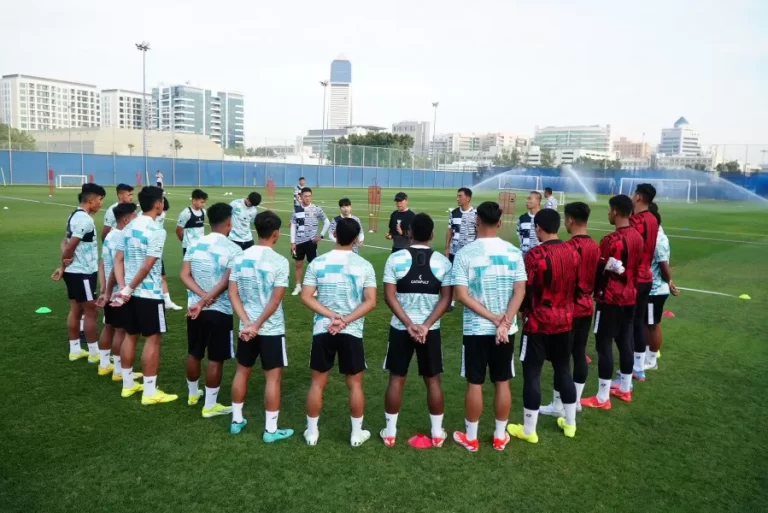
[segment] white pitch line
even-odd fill
[[[703,290],[690,288],[676,287],[680,290],[685,291],[695,292],[714,295],[737,298],[737,296],[720,292]]]

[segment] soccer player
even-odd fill
[[[445,254],[451,263],[453,262],[457,252],[467,244],[475,240],[477,235],[476,213],[474,208],[471,205],[472,192],[470,188],[462,187],[457,191],[457,207],[451,210],[449,218],[449,227],[446,234],[446,245]],[[456,302],[452,300],[448,311],[453,311]]]
[[[571,245],[579,254],[581,263],[578,274],[578,280],[576,288],[571,337],[572,339],[573,375],[576,392],[576,411],[581,411],[580,401],[588,374],[588,368],[586,356],[586,348],[590,332],[594,310],[593,303],[593,295],[596,271],[599,258],[599,248],[596,242],[588,235],[587,224],[591,209],[586,203],[579,202],[565,204],[565,227],[571,237],[567,244]],[[545,415],[564,417],[565,413],[557,383],[553,389],[553,400],[551,404],[541,407],[539,413]]]
[[[526,201],[527,212],[520,216],[517,223],[517,233],[519,238],[521,251],[523,256],[533,247],[539,244],[536,234],[535,227],[533,222],[536,214],[540,211],[541,195],[538,191],[531,191],[528,195]]]
[[[61,264],[70,302],[70,310],[67,321],[70,348],[68,360],[73,361],[87,357],[90,363],[99,363],[97,319],[96,291],[98,268],[98,242],[96,236],[95,226],[92,216],[100,210],[103,199],[106,194],[104,188],[96,184],[88,183],[82,185],[79,197],[80,205],[68,218],[66,226],[66,236],[61,245],[62,251]],[[84,330],[88,351],[81,349],[80,333],[80,319],[84,316]]]
[[[396,210],[392,212],[389,222],[389,230],[385,237],[393,242],[392,253],[408,247],[409,241],[408,231],[412,220],[416,214],[408,208],[408,197],[406,193],[402,192],[398,192],[395,196],[394,200],[396,205]]]
[[[385,414],[386,426],[379,434],[387,447],[395,446],[398,415],[401,407],[403,390],[410,363],[415,350],[418,362],[418,371],[427,388],[427,403],[430,414],[432,445],[441,448],[447,435],[442,426],[444,407],[440,376],[443,370],[440,324],[440,318],[447,310],[452,295],[451,280],[451,263],[447,258],[429,247],[433,236],[434,222],[427,214],[421,213],[414,216],[410,226],[411,243],[409,247],[390,255],[385,265],[384,276],[385,301],[393,313],[390,325],[388,344],[384,367],[390,374],[389,382],[385,397]]]
[[[262,198],[260,193],[253,191],[245,198],[232,201],[230,204],[232,208],[232,229],[229,235],[229,239],[239,246],[243,251],[254,245],[252,232],[250,228],[257,214],[257,207],[261,202]]]
[[[301,176],[299,179],[298,183],[295,187],[293,192],[294,202],[294,207],[300,207],[302,203],[302,192],[305,187],[306,182],[305,177]]]
[[[545,200],[544,209],[550,209],[557,210],[558,206],[558,202],[553,195],[553,189],[547,186],[544,190],[544,196]]]
[[[159,170],[157,170],[156,175],[156,186],[160,188],[161,189],[163,189],[164,179],[162,172]]]
[[[337,222],[336,234],[337,242],[333,250],[320,256],[309,265],[304,281],[301,297],[302,303],[315,313],[310,363],[312,378],[307,400],[307,426],[304,437],[308,445],[316,445],[319,437],[318,422],[323,402],[323,393],[337,354],[339,359],[339,371],[346,377],[352,426],[350,444],[354,447],[361,445],[370,438],[370,432],[363,429],[364,396],[362,383],[363,373],[367,368],[363,343],[364,317],[376,307],[376,280],[373,265],[351,251],[361,227],[355,220],[347,218]]]
[[[279,239],[281,220],[273,211],[263,211],[255,217],[255,226],[258,237],[257,243],[235,259],[230,276],[229,293],[233,308],[240,319],[239,329],[240,333],[237,350],[237,369],[232,385],[232,400],[233,414],[230,429],[231,434],[239,434],[248,422],[243,416],[243,406],[246,396],[248,381],[257,358],[261,357],[261,364],[265,378],[264,398],[265,418],[264,442],[271,443],[293,436],[293,429],[278,429],[278,419],[281,402],[281,383],[282,369],[288,365],[285,341],[285,321],[282,302],[289,283],[289,261],[273,249]]]
[[[656,217],[648,210],[656,195],[656,190],[654,186],[648,183],[638,184],[633,197],[633,214],[630,218],[630,223],[642,236],[644,243],[644,250],[637,278],[637,295],[633,326],[634,356],[633,372],[635,379],[642,382],[646,379],[644,367],[645,363],[648,332],[648,326],[650,322],[648,315],[648,302],[653,280],[651,266],[654,256],[659,227]]]
[[[513,374],[514,334],[518,331],[516,318],[524,296],[527,277],[521,251],[498,236],[502,213],[500,206],[494,202],[484,202],[477,207],[477,239],[463,248],[456,256],[453,266],[452,282],[456,290],[457,299],[464,303],[462,362],[461,375],[467,379],[468,384],[465,399],[465,418],[466,432],[454,432],[454,440],[472,453],[479,449],[478,426],[483,406],[482,387],[488,370],[495,387],[494,412],[496,421],[493,442],[494,449],[502,451],[510,440],[506,430],[511,406],[509,382]]]
[[[581,406],[607,410],[611,409],[610,395],[614,395],[624,402],[631,402],[632,370],[633,365],[632,342],[633,321],[637,293],[636,280],[644,249],[644,244],[641,236],[630,224],[629,218],[632,212],[632,201],[627,195],[616,195],[609,200],[608,221],[617,228],[602,239],[599,247],[600,255],[596,274],[595,289],[596,308],[594,330],[598,355],[598,391],[596,396],[581,399]],[[611,381],[613,372],[613,356],[612,343],[614,339],[618,347],[620,362],[620,377],[614,385]],[[616,384],[619,388],[613,389]]]
[[[308,187],[304,187],[301,192],[301,204],[295,207],[291,217],[290,232],[291,251],[295,262],[296,286],[291,295],[297,296],[302,291],[303,261],[305,257],[309,265],[317,256],[317,244],[324,236],[330,227],[330,223],[325,213],[319,206],[312,204],[312,190]],[[322,233],[317,234],[318,223],[321,219],[323,223]]]
[[[201,395],[198,384],[201,373],[201,362],[207,350],[208,362],[205,378],[205,402],[201,413],[204,418],[230,414],[233,408],[217,403],[222,376],[223,362],[233,357],[232,338],[233,317],[231,304],[227,293],[232,262],[242,251],[228,236],[232,226],[233,208],[225,203],[216,203],[207,211],[212,232],[192,243],[184,257],[180,277],[188,291],[188,314],[187,323],[188,355],[186,366],[188,389],[188,405],[193,406],[197,404]]]
[[[162,286],[164,305],[166,310],[181,311],[182,307],[173,302],[170,296],[164,264],[164,259],[161,258],[161,270]],[[155,220],[158,225],[161,229],[164,229],[164,225],[167,215],[167,213],[170,207],[169,202],[166,196],[163,196],[163,211]]]
[[[182,242],[182,251],[184,255],[187,250],[194,242],[205,234],[205,204],[209,195],[200,189],[196,189],[192,191],[192,202],[190,206],[182,210],[178,218],[176,228],[176,233],[178,240]]]
[[[335,232],[338,221],[344,218],[350,218],[356,220],[361,227],[360,233],[353,247],[353,252],[358,253],[360,247],[362,247],[364,242],[364,231],[362,228],[362,224],[357,216],[352,215],[352,207],[351,200],[345,197],[339,200],[340,215],[335,217],[330,223],[329,234],[330,241],[336,242]]]
[[[656,246],[652,265],[653,281],[649,297],[648,318],[648,342],[649,346],[646,352],[645,370],[658,370],[657,358],[662,344],[662,336],[661,323],[664,305],[670,293],[674,296],[680,295],[672,280],[672,275],[669,263],[670,255],[670,248],[669,241],[662,227],[662,221],[656,203],[651,203],[648,210],[655,216],[659,227]]]
[[[576,430],[576,392],[570,368],[571,346],[570,334],[573,321],[573,311],[580,261],[579,253],[574,247],[559,240],[560,216],[556,210],[544,209],[536,215],[534,220],[537,238],[541,243],[526,254],[525,263],[527,282],[523,311],[524,323],[520,354],[524,381],[523,388],[524,424],[511,424],[506,428],[510,435],[531,443],[538,443],[536,428],[541,401],[540,383],[542,367],[547,358],[551,361],[556,389],[560,391],[565,417],[558,417],[557,423],[567,437],[574,437]]]
[[[122,183],[117,185],[116,189],[118,201],[113,204],[105,211],[104,222],[101,235],[101,241],[105,240],[109,232],[117,226],[117,221],[114,214],[114,207],[122,203],[133,203],[133,194],[134,186]]]
[[[122,230],[137,216],[137,208],[135,203],[118,203],[113,209],[112,217],[117,224],[108,232],[102,246],[102,258],[99,265],[99,280],[101,287],[101,294],[96,304],[104,309],[104,324],[99,341],[100,364],[97,370],[99,375],[103,376],[112,373],[112,380],[122,382],[122,370],[120,354],[123,341],[125,337],[124,322],[120,315],[126,310],[113,307],[107,303],[118,291],[117,282],[113,272],[115,253],[117,249],[117,243],[122,236]],[[114,366],[110,361],[110,352],[114,353]],[[134,373],[134,378],[140,377]]]
[[[120,290],[110,305],[127,309],[122,313],[126,335],[121,350],[123,385],[121,396],[127,398],[142,390],[142,405],[150,405],[170,402],[178,399],[177,395],[165,393],[157,387],[157,377],[160,360],[160,345],[167,326],[164,313],[160,262],[166,238],[166,231],[158,226],[156,219],[163,211],[163,190],[157,187],[143,187],[138,196],[143,214],[137,217],[122,230],[122,237],[118,237],[113,271]],[[146,339],[142,355],[143,385],[134,383],[133,367],[136,345],[140,334]]]

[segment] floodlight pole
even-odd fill
[[[325,152],[324,143],[325,136],[326,116],[326,99],[327,95],[326,93],[329,82],[328,80],[323,80],[319,82],[323,89],[323,102],[322,121],[321,140],[320,161],[320,165],[323,165],[324,159],[324,150]]]
[[[149,42],[143,41],[139,43],[134,44],[138,50],[142,52],[142,80],[143,84],[142,95],[143,100],[142,104],[143,108],[142,120],[143,140],[143,148],[145,172],[145,176],[148,176],[148,166],[147,161],[148,157],[147,146],[147,112],[146,89],[146,53],[150,50],[150,46]]]
[[[434,165],[434,158],[437,153],[435,145],[436,123],[437,109],[440,103],[436,101],[432,103],[433,109],[434,109],[433,122],[432,148],[432,159],[433,169],[438,169]]]

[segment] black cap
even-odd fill
[[[404,192],[398,192],[395,196],[394,201],[397,202],[405,200],[409,199],[408,198],[407,194]]]

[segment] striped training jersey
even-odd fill
[[[72,238],[78,238],[80,241],[75,248],[71,263],[65,269],[65,273],[84,274],[92,274],[98,272],[98,244],[95,232],[95,224],[92,217],[83,209],[78,208],[69,216],[66,226],[66,240],[68,244]]]
[[[228,238],[234,241],[243,242],[252,241],[253,237],[251,227],[257,214],[257,206],[246,206],[245,199],[238,199],[231,202],[230,205],[232,208],[232,228]]]
[[[644,249],[644,242],[637,230],[629,226],[619,228],[605,236],[601,241],[599,250],[600,256],[597,269],[595,285],[595,297],[597,302],[614,305],[625,306],[635,305],[637,290],[636,286],[638,273]],[[620,275],[604,269],[611,256],[622,263],[626,271]]]
[[[120,203],[116,202],[109,206],[105,213],[104,218],[104,226],[108,226],[114,230],[117,226],[117,222],[114,213],[113,209]]]
[[[535,214],[531,214],[530,212],[527,212],[520,216],[517,223],[517,232],[520,243],[520,249],[524,256],[532,247],[538,246],[539,242],[535,231],[534,220]]]
[[[336,242],[335,232],[337,223],[344,217],[339,215],[331,219],[329,230],[330,239],[334,242]],[[364,242],[364,231],[360,220],[357,216],[351,215],[350,218],[355,220],[360,226],[360,233],[357,238],[358,242]],[[352,250],[356,255],[359,251],[358,245],[354,244]]]
[[[669,283],[663,280],[660,263],[665,262],[669,262],[671,254],[669,240],[661,226],[659,226],[656,245],[652,267],[653,280],[650,295],[670,295]]]
[[[178,216],[177,227],[182,227],[183,231],[182,248],[189,248],[195,241],[204,236],[205,232],[205,209],[201,209],[196,211],[189,207],[185,207]]]
[[[533,248],[525,255],[525,265],[527,276],[526,290],[523,307],[524,332],[535,334],[556,334],[569,332],[572,328],[575,297],[581,260],[578,252],[574,246],[557,239],[544,242]]]
[[[235,258],[242,253],[241,248],[221,233],[213,232],[195,241],[187,250],[183,260],[190,263],[192,277],[199,287],[206,292],[212,290],[222,279]],[[210,306],[202,308],[205,310],[213,310],[232,316],[232,306],[226,289]],[[188,289],[188,306],[192,306],[200,302],[201,298],[192,291]]]
[[[575,248],[581,257],[581,262],[578,275],[579,277],[577,284],[574,309],[574,318],[593,316],[594,311],[593,292],[594,292],[597,267],[600,255],[600,249],[597,243],[588,235],[577,235],[572,237],[567,243]]]
[[[449,218],[449,227],[453,232],[450,245],[450,253],[454,255],[462,248],[475,240],[477,235],[476,214],[474,207],[470,207],[467,211],[463,211],[459,206],[451,210]]]
[[[159,227],[155,219],[146,215],[139,215],[124,228],[121,233],[122,237],[118,237],[116,243],[116,251],[124,251],[124,270],[125,282],[128,286],[144,264],[146,257],[155,257],[156,261],[148,274],[135,289],[132,295],[136,297],[159,300],[163,299],[161,268],[161,260],[166,238],[166,231]]]
[[[646,210],[630,216],[630,223],[641,235],[645,244],[638,276],[637,283],[652,283],[652,279],[651,266],[654,256],[659,227],[656,217],[650,211]]]
[[[114,268],[114,259],[118,246],[120,240],[123,236],[122,231],[114,227],[107,235],[102,245],[102,260],[104,268],[104,277],[105,283],[101,285],[105,287]],[[120,290],[116,280],[113,290],[107,292],[108,297]]]
[[[322,208],[310,203],[309,207],[300,206],[294,207],[294,211],[291,217],[291,224],[295,226],[295,244],[301,244],[311,240],[319,234],[318,231],[319,222],[328,220]]]

